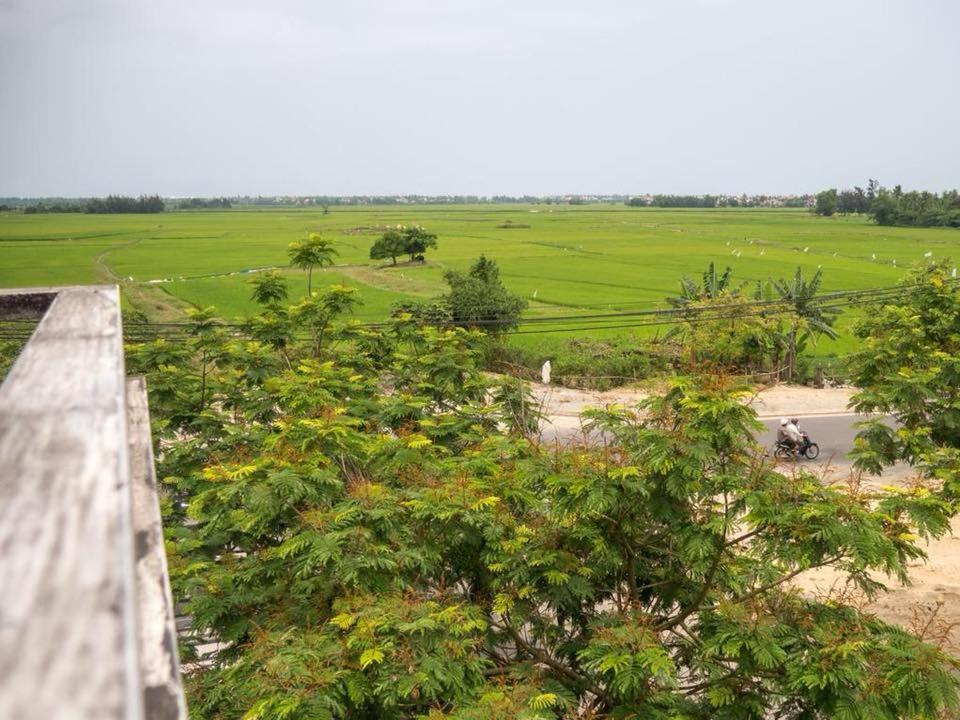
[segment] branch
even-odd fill
[[[724,545],[717,553],[708,572],[700,591],[690,606],[674,619],[665,621],[653,627],[654,633],[670,629],[683,622],[688,617],[697,611],[711,589],[723,555],[726,548]]]
[[[761,533],[765,528],[765,524],[761,522],[755,529],[740,536],[732,539],[726,542],[724,547],[728,548],[747,540]]]
[[[830,565],[842,559],[845,555],[841,552],[840,554],[808,567],[800,567],[777,580],[773,582],[755,589],[747,594],[733,600],[733,602],[738,603],[745,602],[759,595],[769,591],[790,580],[800,574],[807,571]]]
[[[724,532],[720,548],[714,558],[700,591],[688,608],[675,618],[659,624],[653,628],[654,633],[670,629],[683,622],[688,617],[698,610],[713,586],[716,574],[719,569],[723,556],[727,548],[759,532],[760,527],[731,541],[726,541],[726,525],[729,518],[729,507],[727,494],[724,492]]]
[[[602,699],[608,704],[612,704],[612,699],[603,689],[599,687],[588,677],[578,673],[554,658],[547,652],[526,641],[522,636],[506,619],[502,624],[495,623],[491,624],[507,632],[518,646],[524,650],[529,656],[554,670],[570,680],[585,687]]]

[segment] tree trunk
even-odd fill
[[[312,266],[308,268],[308,291],[307,296],[310,297],[312,293],[311,294],[312,278]]]

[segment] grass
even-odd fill
[[[529,317],[627,311],[664,306],[664,298],[676,292],[681,275],[697,275],[711,262],[733,266],[736,278],[747,281],[790,276],[798,264],[808,273],[824,268],[824,291],[893,285],[910,265],[923,261],[927,251],[939,258],[959,254],[960,231],[947,228],[881,228],[860,217],[819,218],[801,210],[674,210],[602,205],[580,206],[478,206],[385,206],[334,208],[328,216],[315,209],[287,209],[173,212],[160,215],[0,215],[0,287],[120,282],[130,303],[167,318],[185,305],[216,306],[223,317],[242,317],[253,312],[248,271],[268,267],[283,267],[295,298],[306,288],[302,273],[287,268],[286,245],[312,231],[332,239],[340,253],[337,267],[314,273],[314,286],[340,282],[360,288],[365,302],[357,317],[371,320],[384,318],[394,300],[435,296],[444,290],[443,273],[448,269],[465,269],[481,252],[497,260],[506,286],[530,300]],[[421,224],[439,235],[439,249],[429,252],[427,265],[388,266],[368,260],[368,249],[382,227],[399,224]],[[548,355],[569,333],[514,335],[515,344]],[[839,341],[821,343],[819,352],[845,352],[853,342],[846,332]],[[595,337],[629,333],[629,329],[589,331]],[[854,315],[847,313],[839,327],[848,327]]]

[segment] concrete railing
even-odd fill
[[[36,328],[0,388],[0,717],[21,720],[67,718],[178,720],[186,716],[176,648],[176,634],[159,510],[145,382],[125,375],[119,292],[116,286],[88,286],[0,291],[0,319],[39,319]]]

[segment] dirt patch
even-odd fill
[[[960,655],[960,517],[954,517],[950,533],[941,538],[921,544],[928,556],[927,560],[914,562],[909,565],[909,585],[901,585],[897,579],[878,575],[874,578],[885,584],[888,589],[870,602],[854,593],[853,598],[863,609],[886,621],[916,631],[926,626],[927,636],[935,641],[940,635],[945,641],[944,647],[955,655]],[[844,588],[842,574],[830,569],[819,569],[799,576],[795,584],[806,594],[817,597],[837,597],[850,592]],[[912,472],[909,467],[896,467],[881,477],[870,477],[862,480],[863,486],[877,490],[886,485],[900,486],[909,482]],[[842,479],[843,474],[837,473],[833,479]]]
[[[390,230],[398,229],[399,226],[389,225],[366,225],[364,226],[356,226],[352,228],[348,228],[340,229],[340,233],[344,235],[361,235],[380,234]]]
[[[760,391],[750,402],[760,417],[777,417],[785,415],[832,415],[850,412],[849,405],[850,397],[856,388],[825,388],[821,389],[799,386],[777,385]],[[649,390],[633,388],[619,388],[607,391],[581,390],[537,383],[530,383],[533,394],[543,405],[544,412],[549,416],[578,417],[586,409],[603,407],[616,404],[634,406],[649,396]]]
[[[360,283],[376,288],[396,292],[427,297],[438,294],[445,287],[423,277],[419,271],[429,265],[421,263],[416,263],[412,265],[399,265],[395,268],[387,267],[378,270],[367,266],[336,266],[335,270]]]

